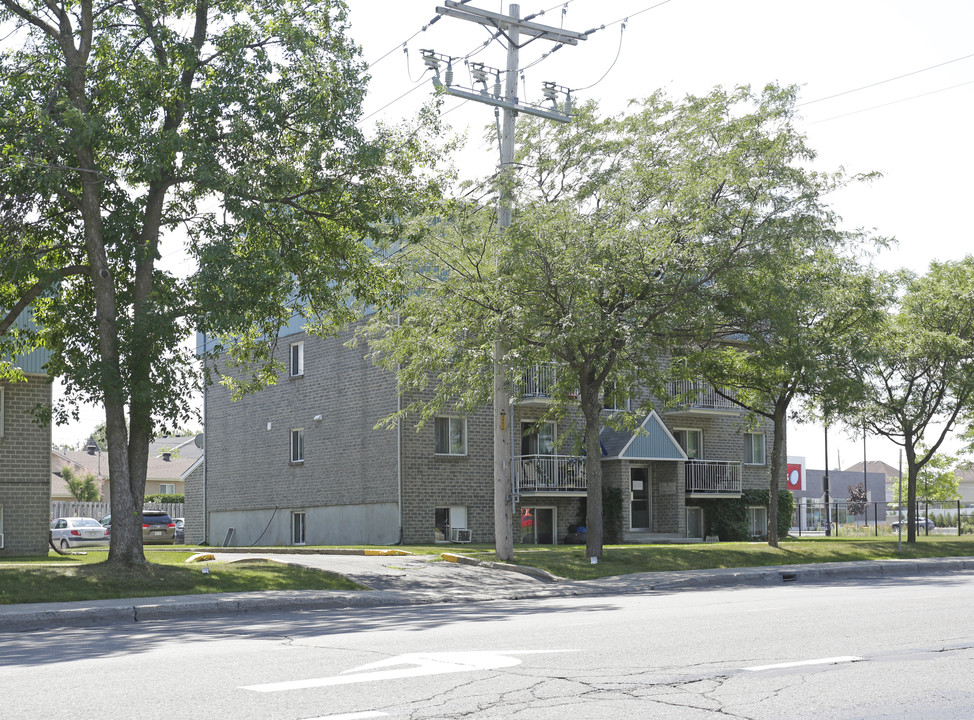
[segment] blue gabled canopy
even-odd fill
[[[676,461],[689,459],[654,409],[647,416],[636,430],[619,431],[604,427],[600,435],[604,459],[649,460],[669,460]]]

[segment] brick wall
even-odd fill
[[[46,377],[29,376],[26,382],[0,383],[3,393],[3,435],[0,439],[0,503],[4,546],[0,554],[8,556],[43,555],[48,552],[48,530],[50,522],[50,478],[51,428],[34,422],[33,407],[51,404],[51,384]]]
[[[396,386],[394,376],[374,367],[362,357],[363,351],[342,347],[351,335],[347,333],[324,339],[302,333],[281,339],[276,355],[286,366],[291,342],[304,342],[304,374],[293,379],[285,369],[276,385],[233,402],[227,389],[217,384],[207,390],[205,405],[206,439],[206,512],[397,503],[396,431],[373,429],[377,420],[396,411]],[[290,463],[290,431],[304,429],[304,462]],[[200,489],[192,498],[203,497]]]

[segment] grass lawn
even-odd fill
[[[53,553],[47,558],[0,560],[0,604],[267,590],[354,590],[363,588],[338,575],[274,562],[252,560],[230,563],[207,563],[210,573],[202,573],[203,564],[185,564],[190,551],[145,549],[150,565],[144,572],[120,573],[108,572],[103,564],[108,551],[95,548],[83,556],[62,557]],[[515,546],[515,564],[537,567],[568,579],[587,579],[643,572],[764,566],[789,564],[933,557],[974,556],[974,535],[921,537],[914,546],[904,542],[898,552],[896,537],[787,539],[776,550],[764,543],[733,543],[637,545],[607,546],[599,563],[592,566],[583,546]],[[485,560],[496,559],[493,545],[435,545],[388,547],[417,554],[438,555],[451,552]],[[273,552],[276,548],[249,548],[250,552]]]
[[[933,557],[974,556],[974,536],[920,537],[914,546],[903,541],[902,552],[897,552],[897,538],[812,538],[783,540],[777,550],[764,543],[715,543],[684,545],[631,545],[607,546],[597,565],[592,565],[583,546],[515,546],[514,563],[541,568],[561,577],[573,579],[587,579],[643,572],[746,567],[790,564]],[[493,547],[479,546],[452,546],[451,551],[481,559],[495,559]]]
[[[144,553],[151,564],[143,571],[109,572],[104,565],[108,550],[88,549],[88,555],[64,557],[51,553],[51,557],[0,561],[0,604],[68,601],[265,590],[360,590],[360,586],[336,574],[268,561],[251,560],[229,563],[185,563],[191,552],[148,550]],[[209,573],[203,573],[203,566],[208,566]]]

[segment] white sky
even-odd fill
[[[662,88],[672,96],[706,92],[715,85],[800,84],[801,127],[818,153],[820,169],[843,167],[850,173],[881,171],[884,177],[869,185],[842,191],[831,200],[849,227],[865,227],[898,239],[898,247],[876,259],[886,269],[907,267],[923,273],[931,260],[957,259],[971,252],[971,228],[962,216],[969,206],[970,183],[963,172],[974,165],[971,121],[974,99],[974,4],[968,0],[817,0],[663,0],[527,0],[521,3],[520,16],[546,10],[535,22],[581,31],[606,26],[575,46],[565,46],[525,72],[521,91],[528,102],[539,102],[542,80],[578,89],[576,100],[598,99],[604,111],[623,111],[627,101]],[[437,16],[435,0],[349,0],[352,37],[361,44],[372,78],[364,109],[364,127],[379,120],[392,124],[412,115],[433,90],[421,59],[420,48],[462,59],[490,37],[483,26],[444,16],[423,32],[422,28]],[[483,127],[494,122],[492,107],[448,97],[443,108],[451,125],[471,138],[459,161],[460,169],[470,175],[493,171],[497,146],[482,144]],[[821,426],[792,424],[789,430],[789,455],[805,456],[808,468],[821,468],[825,461]],[[829,436],[829,465],[846,467],[863,459],[862,443],[833,428]],[[91,411],[81,425],[54,429],[55,442],[79,442],[102,417]],[[898,448],[878,439],[867,440],[868,456],[897,466]],[[496,41],[471,58],[493,67],[504,67],[507,54]],[[540,39],[521,50],[521,67],[527,67],[554,46]],[[506,14],[510,4],[493,0],[473,0],[473,6]],[[469,86],[466,67],[461,60],[454,64],[457,85]],[[178,251],[168,260],[179,262]],[[629,18],[623,33],[620,21]]]

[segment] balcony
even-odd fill
[[[551,455],[527,455],[514,458],[515,484],[520,494],[569,494],[584,495],[587,489],[583,456]]]
[[[738,462],[690,460],[685,465],[686,493],[689,495],[709,497],[736,497],[742,494],[742,470],[743,464]]]
[[[743,412],[742,408],[730,400],[722,396],[710,385],[700,380],[687,380],[668,383],[667,389],[669,396],[680,398],[680,402],[677,407],[672,408],[670,412],[696,412],[726,414],[739,414]]]
[[[547,404],[552,400],[557,382],[559,367],[553,363],[541,363],[524,370],[514,387],[514,399],[521,404]],[[570,397],[577,398],[578,392],[574,390]]]

